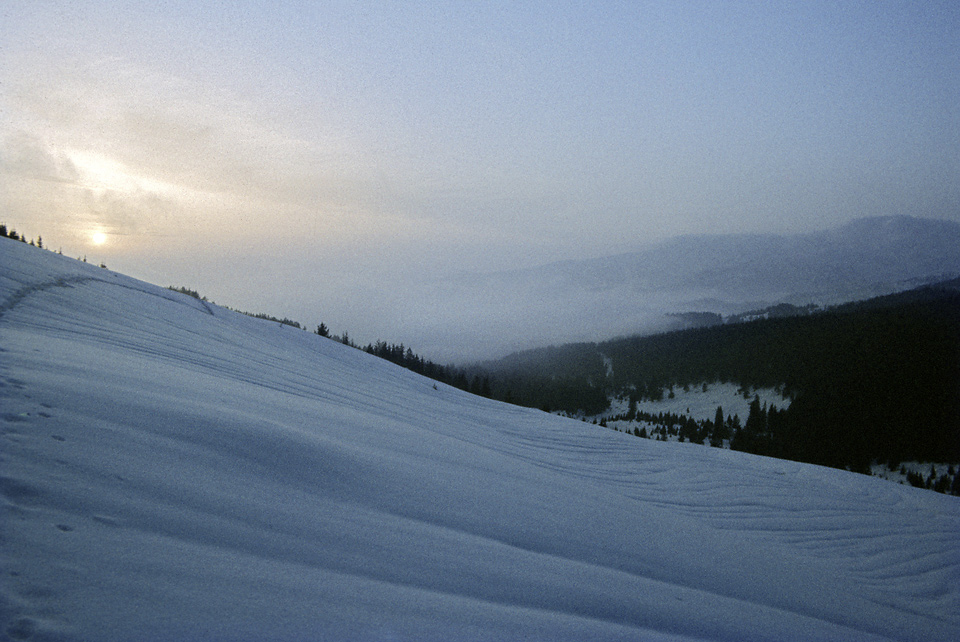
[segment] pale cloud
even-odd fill
[[[246,235],[281,234],[304,237],[312,233],[354,236],[410,233],[411,221],[384,218],[392,204],[383,202],[362,155],[342,149],[339,140],[305,140],[290,122],[273,120],[258,106],[222,90],[132,67],[120,60],[105,60],[92,64],[78,64],[56,76],[52,71],[22,82],[11,101],[17,113],[12,130],[4,138],[1,171],[8,211],[24,208],[69,227],[67,220],[77,222],[79,236],[93,223],[120,235],[168,235],[174,230],[233,242]],[[60,183],[38,188],[34,182]]]
[[[546,13],[535,8],[385,3],[27,3],[12,4],[0,26],[0,211],[7,223],[76,254],[85,252],[141,279],[189,285],[235,306],[254,301],[261,310],[293,316],[284,306],[296,299],[305,319],[315,315],[360,334],[378,320],[385,337],[392,317],[426,314],[451,326],[467,302],[427,306],[429,282],[457,271],[491,271],[625,251],[677,233],[792,232],[826,227],[855,216],[900,214],[957,219],[958,189],[956,11],[946,2],[917,11],[890,6],[880,12],[805,6],[787,11],[763,5],[702,10],[671,2],[598,9],[589,3],[557,3]],[[89,244],[93,229],[111,236],[101,247]]]
[[[282,242],[288,251],[364,259],[384,273],[446,267],[494,269],[507,258],[522,264],[558,255],[558,237],[567,236],[566,250],[577,249],[582,237],[596,236],[589,219],[604,207],[599,191],[571,190],[567,178],[545,166],[535,170],[518,164],[515,151],[489,149],[480,157],[451,155],[449,148],[426,154],[438,134],[423,122],[424,137],[416,144],[380,130],[376,119],[358,125],[342,114],[332,114],[322,101],[303,96],[290,105],[266,95],[247,97],[235,89],[148,68],[117,57],[43,66],[39,73],[18,75],[7,100],[12,109],[0,163],[7,212],[22,212],[69,243],[87,238],[92,226],[111,232],[132,252],[162,237],[171,256],[201,237],[213,246],[240,247],[251,253]],[[39,179],[63,185],[36,187]],[[585,233],[570,237],[571,226]]]
[[[4,174],[29,180],[46,181],[61,183],[76,183],[80,177],[78,170],[66,153],[52,149],[34,136],[22,131],[9,134],[0,144],[3,151],[1,159]]]

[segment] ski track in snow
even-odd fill
[[[316,335],[241,315],[74,260],[0,238],[0,494],[3,510],[0,561],[0,634],[14,640],[297,640],[384,639],[449,640],[960,640],[960,500],[855,474],[694,445],[643,440],[576,421],[473,397]]]

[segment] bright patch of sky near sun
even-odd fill
[[[94,2],[5,2],[0,21],[0,207],[7,222],[76,254],[89,251],[96,229],[111,237],[96,250],[116,268],[161,283],[186,281],[235,306],[269,308],[284,298],[255,298],[264,287],[325,300],[414,275],[507,268],[624,250],[677,233],[817,230],[860,216],[894,214],[960,219],[960,6],[954,2],[496,3],[412,2]]]

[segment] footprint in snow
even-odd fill
[[[21,617],[9,625],[5,632],[10,639],[17,640],[29,640],[33,635],[36,630],[36,624],[31,618]]]
[[[43,494],[40,490],[35,488],[28,484],[12,478],[0,477],[0,495],[6,498],[11,504],[19,506],[30,506],[37,505],[41,501]]]

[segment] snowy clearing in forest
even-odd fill
[[[722,407],[724,416],[738,415],[742,424],[747,419],[750,402],[759,395],[761,405],[772,406],[782,409],[789,407],[790,401],[777,391],[769,388],[749,389],[745,397],[739,384],[710,382],[690,386],[685,390],[683,386],[674,386],[672,390],[674,397],[670,398],[671,389],[665,389],[663,399],[659,401],[644,400],[637,403],[637,411],[644,411],[655,415],[659,413],[685,415],[697,420],[713,420],[718,406]],[[615,399],[603,416],[610,416],[626,413],[629,409],[629,399]]]

